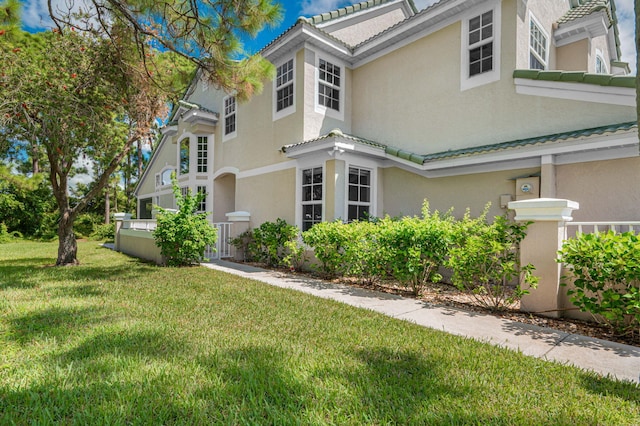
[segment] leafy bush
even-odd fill
[[[94,231],[91,235],[91,238],[101,241],[113,241],[115,238],[115,223],[111,223],[107,224],[99,224],[94,227]]]
[[[293,266],[293,263],[299,264],[302,248],[298,248],[297,241],[299,231],[297,227],[293,225],[289,225],[285,220],[279,218],[274,222],[266,222],[253,230],[252,237],[248,243],[248,249],[250,258],[256,261],[264,263],[270,266]]]
[[[0,244],[5,243],[11,242],[13,239],[12,235],[8,233],[8,229],[4,222],[0,222]]]
[[[256,261],[251,256],[249,249],[250,244],[253,240],[253,233],[252,229],[248,229],[234,238],[230,239],[230,244],[235,247],[237,253],[241,254],[242,260],[251,261]]]
[[[205,194],[192,195],[190,191],[183,197],[181,191],[174,179],[173,190],[178,208],[178,212],[170,212],[160,207],[157,219],[157,227],[153,234],[157,245],[161,248],[161,252],[169,266],[185,266],[197,263],[203,259],[205,250],[208,245],[214,248],[217,238],[217,229],[207,221],[205,213],[196,214],[200,201]]]
[[[640,332],[640,239],[632,233],[615,234],[612,230],[606,233],[590,234],[582,234],[565,242],[560,253],[559,262],[564,262],[573,275],[575,289],[568,290],[572,303],[585,312],[591,313],[597,321],[603,321],[620,334],[636,334]]]
[[[346,225],[339,221],[323,222],[316,224],[308,230],[302,233],[303,242],[313,248],[316,259],[320,262],[321,271],[328,276],[336,276],[344,274],[344,254],[347,237],[345,230]]]
[[[379,238],[379,248],[382,252],[382,256],[388,261],[388,267],[393,277],[401,283],[410,288],[415,295],[419,294],[428,282],[439,282],[443,277],[438,273],[439,267],[443,265],[448,253],[449,246],[451,239],[451,219],[437,213],[430,214],[428,204],[425,200],[422,217],[404,217],[398,220],[386,218],[379,222],[380,229]]]
[[[482,305],[493,310],[505,309],[529,292],[519,284],[523,282],[534,289],[538,279],[531,273],[534,269],[533,265],[520,266],[519,257],[519,244],[525,237],[528,224],[518,223],[510,221],[504,216],[495,217],[492,225],[486,222],[486,210],[479,218],[471,219],[468,212],[463,219],[455,223],[453,238],[454,244],[450,251],[446,265],[453,271],[452,282],[458,289],[469,292]]]
[[[355,221],[343,227],[344,236],[343,240],[343,274],[360,279],[364,283],[370,285],[374,284],[387,275],[387,260],[384,255],[384,251],[380,249],[380,227],[381,220],[377,219],[374,221]]]
[[[83,213],[78,216],[74,223],[73,228],[75,233],[78,238],[83,238],[91,236],[94,232],[96,226],[102,223],[103,217],[99,215],[88,213]]]

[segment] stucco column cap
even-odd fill
[[[515,221],[572,221],[572,210],[579,210],[579,203],[574,201],[564,199],[542,198],[516,201],[509,202],[508,207],[516,212]]]
[[[230,212],[225,214],[225,215],[230,222],[249,222],[250,220],[251,215],[249,212],[243,211],[237,211],[233,212]]]
[[[129,220],[132,218],[132,214],[130,213],[114,213],[114,218],[116,221],[120,221]]]

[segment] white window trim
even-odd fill
[[[293,57],[289,57],[282,61],[274,65],[276,66],[276,75],[273,80],[272,89],[272,100],[273,122],[296,112],[296,104],[297,86],[296,82],[297,78],[297,67],[295,54]],[[293,69],[293,79],[292,83],[293,87],[293,100],[292,105],[277,112],[277,68],[281,66],[292,59],[293,61],[292,65]]]
[[[544,70],[547,70],[549,66],[548,64],[550,39],[549,34],[545,31],[544,27],[540,23],[540,22],[530,10],[529,12],[529,20],[528,35],[529,33],[528,42],[528,49],[529,54],[533,53],[544,65]],[[545,52],[545,58],[541,58],[531,45],[531,25],[532,21],[535,24],[546,39]],[[531,68],[530,55],[529,57],[529,68]]]
[[[594,66],[594,72],[598,74],[597,67],[597,62],[599,58],[605,70],[604,74],[609,74],[609,68],[604,56],[603,52],[599,49],[596,49],[596,52]]]
[[[345,66],[343,62],[329,55],[320,55],[316,53],[315,56],[314,92],[314,100],[315,112],[322,114],[326,116],[344,121],[345,99],[345,87],[346,83]],[[340,93],[339,98],[340,110],[338,111],[319,104],[318,100],[319,94],[319,63],[321,59],[332,64],[340,68],[340,80],[341,84],[339,88]]]
[[[208,135],[195,135],[195,142],[196,148],[195,157],[195,173],[199,175],[204,175],[208,174],[210,170],[210,166],[211,146],[210,141],[211,137]],[[206,146],[206,150],[204,151],[206,154],[206,160],[205,165],[207,170],[203,172],[198,171],[198,166],[199,166],[198,162],[199,158],[198,159],[199,149],[199,138],[207,138]]]
[[[166,165],[168,166],[163,167],[157,174],[156,172],[156,189],[169,186],[171,185],[171,182],[164,184],[162,184],[162,176],[165,172],[169,170],[177,173],[177,169],[175,167]],[[160,185],[158,185],[158,180],[160,183]]]
[[[208,200],[209,194],[207,185],[197,185],[196,188],[195,196],[198,196],[200,188],[204,188],[205,196],[203,200],[198,204],[198,209],[195,213],[206,213],[209,206]],[[205,209],[203,210],[200,209],[202,203],[206,204],[205,205]]]
[[[176,173],[178,178],[188,176],[191,172],[192,167],[193,163],[192,160],[193,154],[192,143],[192,139],[193,135],[189,134],[182,134],[179,138],[177,144],[178,157]],[[188,169],[186,173],[182,173],[182,160],[181,149],[183,140],[188,140],[189,152],[189,160]]]
[[[303,203],[302,198],[302,174],[303,170],[315,168],[322,168],[323,179],[322,186],[323,195],[321,203],[322,207],[322,216],[321,220],[322,222],[326,221],[326,201],[327,197],[326,190],[327,177],[326,172],[326,164],[323,162],[319,164],[316,162],[312,163],[299,164],[296,168],[296,193],[295,216],[296,214],[295,222],[296,226],[301,230],[303,229],[302,213],[303,211],[302,207]]]
[[[476,7],[470,10],[462,17],[461,34],[461,60],[460,75],[461,79],[460,90],[463,91],[493,82],[500,80],[501,54],[501,1],[497,0],[492,0],[489,4]],[[469,20],[488,11],[493,11],[493,64],[492,71],[490,71],[469,77]]]
[[[377,216],[375,199],[377,174],[377,167],[372,167],[369,165],[362,165],[362,163],[345,163],[345,190],[344,221],[348,221],[348,209],[350,204],[361,205],[369,205],[369,216]],[[370,199],[368,203],[356,202],[349,202],[349,172],[350,168],[354,168],[366,170],[370,171],[370,186],[369,184],[370,192],[369,197]]]
[[[237,98],[233,95],[228,95],[223,98],[222,103],[222,107],[221,109],[223,113],[222,128],[222,139],[224,143],[229,140],[237,137],[238,121],[238,105]],[[227,119],[225,104],[227,99],[231,98],[235,98],[235,109],[233,114],[235,115],[235,130],[228,134],[225,133],[226,129],[226,117]]]

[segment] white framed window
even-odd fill
[[[344,119],[344,66],[340,64],[335,60],[322,58],[316,55],[316,112],[328,115],[338,119]]]
[[[295,112],[295,58],[288,59],[276,68],[276,78],[274,82],[274,108],[273,110],[274,120],[278,119]]]
[[[175,170],[173,168],[169,167],[164,169],[159,173],[156,174],[156,187],[158,188],[162,186],[169,185],[171,184],[171,177]]]
[[[189,187],[188,186],[184,186],[180,188],[181,194],[182,197],[186,197],[188,195],[189,191]]]
[[[208,136],[197,136],[197,173],[208,173]]]
[[[179,169],[180,175],[185,175],[189,173],[190,147],[190,141],[189,137],[186,137],[180,141],[179,146]]]
[[[501,24],[501,1],[493,1],[492,9],[482,8],[474,8],[466,14],[462,21],[461,78],[461,90],[465,90],[492,82],[500,79],[500,46]]]
[[[320,166],[301,170],[301,209],[302,213],[301,224],[302,231],[306,231],[316,224],[323,220],[323,182],[323,168]]]
[[[607,68],[606,62],[602,53],[599,49],[596,50],[595,65],[595,73],[602,74],[608,74],[609,72]]]
[[[199,201],[197,212],[206,212],[207,210],[207,201],[206,203],[207,197],[207,187],[205,186],[197,186],[196,194],[204,194],[203,198]]]
[[[529,36],[529,68],[534,69],[543,70],[547,69],[548,59],[548,36],[544,31],[541,26],[532,14],[530,15]]]
[[[372,177],[372,170],[354,166],[349,166],[348,171],[347,196],[347,218],[348,222],[359,220],[367,219],[371,213]]]
[[[223,140],[231,139],[237,135],[237,124],[236,120],[237,114],[237,104],[235,96],[228,96],[223,99],[224,123],[224,131]]]

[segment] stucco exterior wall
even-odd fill
[[[503,214],[507,211],[500,207],[500,196],[510,194],[515,198],[515,178],[536,173],[540,169],[525,169],[439,178],[425,178],[419,175],[398,168],[392,167],[384,170],[383,187],[385,196],[384,201],[384,213],[392,216],[411,215],[419,215],[424,199],[428,200],[432,211],[446,212],[453,207],[453,215],[458,218],[463,216],[469,206],[471,215],[475,217],[481,214],[486,204],[491,202],[488,218]]]
[[[118,235],[118,251],[136,257],[152,261],[159,265],[165,263],[160,249],[155,243],[152,233],[147,231],[141,231],[125,229],[121,229]]]
[[[236,210],[249,212],[251,216],[250,227],[256,227],[267,221],[274,221],[278,218],[284,219],[289,223],[295,223],[295,203],[296,183],[295,168],[256,176],[236,179]]]
[[[457,22],[433,34],[386,55],[353,71],[352,103],[353,107],[352,122],[353,134],[422,154],[502,142],[619,122],[629,121],[635,118],[635,108],[516,94],[511,76],[515,59],[515,39],[507,37],[511,30],[515,30],[515,1],[507,1],[502,8],[502,80],[460,92],[460,65],[461,23]],[[423,84],[424,79],[434,84]]]
[[[155,192],[155,174],[161,172],[166,166],[170,166],[175,169],[177,166],[176,145],[170,142],[172,140],[165,140],[154,155],[153,163],[148,166],[148,170],[146,172],[147,178],[141,182],[137,192],[143,198]]]
[[[557,198],[566,199],[577,201],[580,205],[579,210],[573,212],[574,221],[635,221],[640,220],[640,168],[640,157],[556,166],[557,192]]]
[[[588,69],[589,65],[589,56],[587,53],[589,50],[589,39],[584,39],[573,43],[563,46],[557,48],[557,68],[561,70],[572,71],[583,71]]]

